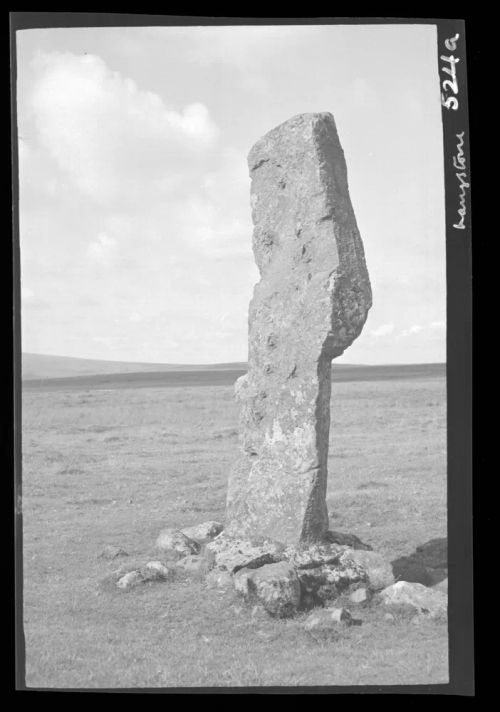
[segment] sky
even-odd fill
[[[19,156],[22,351],[27,352],[112,360],[176,363],[209,363],[247,360],[247,308],[259,275],[253,259],[247,154],[261,135],[300,112],[332,112],[347,161],[350,196],[363,242],[373,293],[373,305],[361,335],[337,362],[366,364],[444,362],[446,357],[446,277],[443,151],[436,27],[417,25],[89,28],[17,31],[17,109]]]

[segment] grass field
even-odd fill
[[[417,626],[403,617],[388,621],[377,607],[362,612],[363,626],[344,629],[335,639],[316,640],[300,628],[300,619],[281,621],[251,615],[230,594],[207,589],[202,581],[177,576],[173,582],[149,584],[125,593],[101,583],[118,564],[97,558],[104,545],[117,544],[145,563],[159,530],[164,526],[181,527],[209,519],[223,520],[227,476],[237,448],[237,408],[230,385],[151,388],[24,389],[23,400],[24,627],[26,646],[26,682],[29,687],[120,687],[376,685],[447,683],[447,623],[426,621]],[[432,538],[446,536],[446,389],[444,376],[423,374],[419,377],[333,383],[328,501],[331,528],[355,533],[392,561]]]

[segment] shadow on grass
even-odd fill
[[[411,582],[421,583],[427,586],[432,586],[447,578],[448,574],[447,551],[447,538],[434,538],[416,548],[415,552],[408,556],[401,557],[391,562],[395,579]]]

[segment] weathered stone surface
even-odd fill
[[[242,569],[235,574],[233,578],[235,590],[250,604],[260,603],[271,616],[282,618],[292,617],[299,607],[301,595],[301,587],[295,569],[285,562],[265,565],[257,569]]]
[[[353,587],[366,582],[366,574],[363,568],[352,561],[348,561],[322,565],[312,568],[297,568],[296,570],[301,586],[303,596],[311,599],[321,605],[336,599],[343,594],[348,592]]]
[[[342,354],[362,331],[371,303],[371,292],[362,245],[348,191],[346,163],[331,113],[298,115],[271,131],[255,144],[247,159],[252,180],[251,199],[254,226],[253,250],[261,276],[249,308],[249,363],[247,376],[236,387],[241,404],[240,425],[240,456],[230,475],[227,500],[226,533],[236,538],[270,538],[286,544],[322,540],[328,528],[326,494],[332,359]]]
[[[344,563],[352,562],[359,566],[365,571],[368,584],[372,591],[377,591],[385,588],[391,585],[394,581],[394,577],[391,564],[382,557],[379,553],[372,551],[350,549],[343,554],[341,560]]]
[[[135,570],[130,571],[121,576],[116,583],[117,586],[122,589],[127,590],[150,581],[165,581],[171,576],[172,572],[160,561],[150,561],[140,568]]]
[[[116,558],[129,556],[125,550],[118,546],[114,545],[106,545],[103,549],[99,555],[99,558],[103,558],[108,560],[112,560]]]
[[[368,591],[366,587],[363,586],[356,589],[350,594],[349,598],[352,603],[359,604],[365,603],[369,597]]]
[[[139,584],[143,583],[144,579],[140,571],[137,570],[129,572],[123,576],[117,581],[116,586],[124,590],[128,590],[138,585]]]
[[[240,400],[244,399],[246,390],[248,385],[248,374],[244,374],[235,381],[234,386],[234,393],[236,400]]]
[[[371,546],[361,541],[355,534],[340,532],[330,530],[326,532],[325,538],[327,542],[347,546],[351,548],[370,551],[374,549]]]
[[[275,563],[283,559],[283,553],[284,547],[272,541],[255,542],[247,540],[236,539],[229,537],[224,532],[206,546],[207,556],[212,556],[214,567],[225,569],[233,573],[244,567],[253,569],[268,564]]]
[[[384,604],[388,606],[405,607],[417,614],[425,614],[432,618],[439,618],[446,617],[447,613],[447,596],[444,592],[413,582],[399,581],[386,588],[379,594]]]
[[[223,531],[224,527],[220,522],[212,521],[208,521],[189,527],[183,528],[181,531],[184,535],[190,539],[195,540],[199,543],[205,543],[212,540],[216,537]]]
[[[308,546],[288,547],[283,551],[283,558],[291,563],[295,568],[300,569],[316,568],[325,564],[334,564],[340,562],[342,555],[351,550],[347,547],[342,545],[332,544],[318,544]]]
[[[176,552],[183,556],[200,553],[200,545],[195,541],[176,529],[167,528],[161,531],[156,541],[155,546],[158,551],[169,553],[170,552]]]
[[[352,624],[352,617],[350,613],[347,609],[330,607],[330,608],[317,609],[307,617],[303,624],[304,629],[308,631],[325,630],[336,627],[342,623],[349,625]]]
[[[172,571],[167,567],[160,561],[155,560],[147,563],[140,571],[145,581],[158,580],[165,580],[172,576]]]

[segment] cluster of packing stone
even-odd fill
[[[326,542],[295,547],[282,545],[271,540],[256,542],[229,537],[223,531],[223,525],[218,522],[211,521],[181,530],[168,528],[161,531],[154,546],[163,560],[153,560],[136,569],[123,572],[115,583],[121,590],[129,590],[149,581],[168,581],[176,569],[189,574],[202,574],[208,587],[226,588],[231,586],[250,606],[259,606],[275,618],[289,618],[301,611],[315,610],[306,622],[306,627],[325,626],[342,622],[351,623],[355,622],[344,605],[348,602],[357,605],[367,603],[376,594],[379,600],[389,606],[404,605],[432,617],[446,616],[447,596],[442,586],[430,588],[417,583],[399,581],[395,583],[391,564],[353,535],[329,531]],[[107,546],[100,555],[112,559],[127,555],[121,547]]]
[[[281,618],[290,617],[300,610],[307,610],[317,606],[327,606],[341,595],[350,594],[354,602],[363,602],[373,593],[393,583],[392,569],[389,563],[354,536],[329,533],[331,541],[302,547],[288,547],[273,541],[252,542],[228,537],[222,532],[223,526],[217,522],[206,522],[197,526],[181,530],[165,529],[160,532],[155,544],[156,550],[163,556],[163,561],[150,561],[143,567],[126,573],[116,581],[119,588],[128,589],[147,581],[168,579],[170,570],[165,561],[170,562],[171,567],[191,573],[205,573],[208,587],[233,585],[236,592],[250,605],[260,605],[272,616]],[[343,544],[347,540],[351,545]]]
[[[341,543],[343,537],[330,532],[330,539],[338,540],[295,547],[282,545],[273,541],[254,542],[232,538],[222,533],[204,547],[206,552],[212,559],[212,568],[207,578],[211,581],[224,581],[230,575],[236,592],[252,605],[261,604],[272,617],[287,618],[302,610],[308,610],[318,606],[329,606],[341,597],[349,596],[351,601],[359,603],[369,599],[372,594],[385,588],[394,582],[391,565],[378,554],[351,535],[349,539],[352,546]]]

